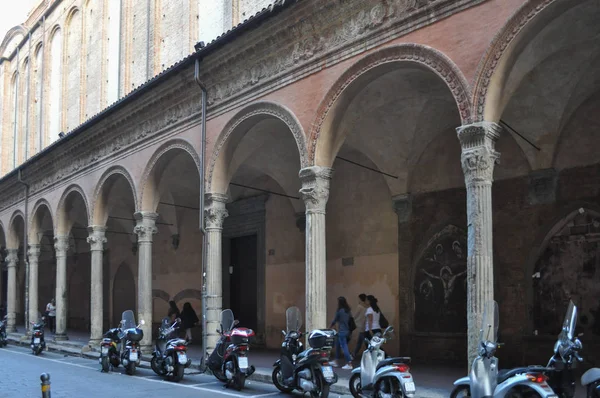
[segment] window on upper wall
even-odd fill
[[[107,42],[108,46],[107,63],[107,71],[108,75],[107,80],[107,103],[111,104],[117,101],[120,96],[120,79],[119,81],[120,55],[121,25],[121,0],[110,0],[108,3],[108,33]]]
[[[62,31],[58,28],[53,32],[50,43],[49,66],[50,66],[49,77],[49,96],[48,111],[46,117],[48,128],[46,139],[50,138],[53,141],[57,139],[58,135],[61,131],[61,125],[60,120],[62,92],[61,94],[62,84]]]

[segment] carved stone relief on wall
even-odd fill
[[[432,238],[417,263],[414,288],[415,300],[415,331],[423,332],[465,333],[467,326],[466,307],[467,301],[466,278],[467,256],[467,236],[465,232],[453,226],[448,226]]]
[[[533,282],[533,310],[534,328],[541,334],[558,335],[569,301],[573,300],[578,307],[579,316],[577,333],[582,332],[589,336],[600,337],[600,214],[579,213],[550,238],[544,250],[537,261],[532,278]]]

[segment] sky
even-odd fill
[[[0,0],[0,42],[3,40],[7,32],[13,27],[24,22],[26,19],[28,14],[39,0]]]

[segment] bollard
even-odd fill
[[[40,377],[41,381],[41,384],[42,398],[51,398],[50,381],[50,375],[46,373],[42,373]]]

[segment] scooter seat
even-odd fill
[[[600,368],[591,368],[582,375],[581,380],[581,385],[586,386],[593,383],[598,380],[600,380]]]
[[[410,364],[411,358],[409,357],[397,357],[393,358],[389,358],[379,362],[376,368],[376,371],[385,366],[387,366],[398,363],[406,364]]]
[[[499,384],[514,376],[518,374],[525,373],[527,372],[529,368],[525,367],[521,367],[519,368],[509,369],[505,369],[499,370],[497,378],[497,383]]]

